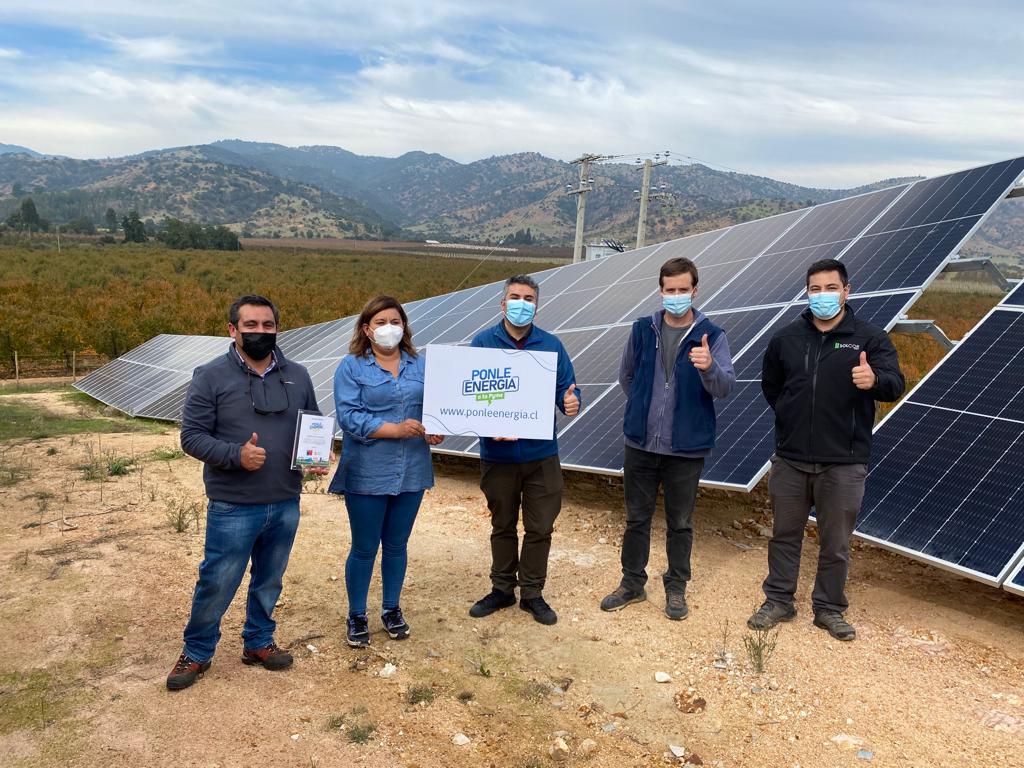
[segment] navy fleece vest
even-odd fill
[[[713,449],[716,432],[716,416],[712,396],[705,389],[699,372],[689,360],[689,350],[698,345],[704,333],[708,335],[709,346],[713,344],[722,330],[705,317],[689,333],[681,344],[675,367],[675,398],[672,423],[672,451],[695,452]],[[624,415],[624,435],[638,445],[645,443],[647,436],[647,424],[657,366],[659,338],[649,315],[635,320],[632,329],[632,346],[634,357],[633,376]]]

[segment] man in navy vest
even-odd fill
[[[661,266],[659,280],[663,309],[635,320],[620,362],[619,383],[627,395],[624,420],[625,449],[624,486],[627,523],[621,552],[622,578],[619,587],[601,601],[601,610],[614,611],[645,599],[651,525],[660,484],[665,494],[667,569],[663,576],[667,617],[678,621],[689,615],[684,592],[691,575],[692,519],[700,474],[714,444],[716,429],[714,399],[728,397],[736,381],[726,333],[692,306],[697,294],[698,272],[694,263],[687,258],[673,258]]]

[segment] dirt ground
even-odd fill
[[[673,623],[663,615],[664,524],[655,525],[648,601],[611,615],[598,610],[600,598],[618,584],[618,548],[624,521],[620,487],[604,478],[571,475],[554,539],[546,597],[559,614],[558,625],[544,628],[516,607],[479,621],[467,617],[468,607],[488,590],[488,518],[472,462],[438,461],[436,486],[426,497],[412,540],[403,607],[413,630],[408,641],[390,641],[371,616],[372,649],[354,652],[344,644],[343,563],[349,540],[341,501],[312,486],[302,498],[303,517],[278,610],[278,643],[292,646],[297,662],[287,673],[247,667],[239,661],[244,602],[237,598],[225,618],[219,651],[207,675],[186,692],[169,693],[163,682],[179,651],[203,543],[202,530],[174,531],[168,514],[202,504],[201,464],[188,457],[157,458],[153,451],[177,446],[177,432],[87,435],[0,445],[4,465],[21,467],[0,490],[0,611],[5,647],[0,662],[0,766],[511,766],[644,766],[689,763],[716,766],[1024,766],[1024,600],[872,547],[856,545],[849,587],[856,642],[838,643],[810,623],[809,598],[813,569],[805,568],[798,597],[799,617],[782,628],[764,674],[754,674],[745,644],[745,618],[759,604],[767,544],[759,529],[769,522],[764,496],[707,492],[698,501],[689,619]],[[102,455],[136,458],[129,475],[89,481],[78,467]],[[12,395],[54,410],[76,408],[52,393]],[[814,562],[815,539],[808,534],[804,561]],[[371,605],[380,599],[379,581],[371,586]]]

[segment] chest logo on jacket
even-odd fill
[[[860,344],[856,343],[847,343],[835,342],[834,349],[850,349],[858,351],[861,349]]]

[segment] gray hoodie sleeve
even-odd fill
[[[197,369],[188,390],[183,410],[181,432],[181,446],[184,452],[203,462],[222,469],[237,469],[241,467],[241,445],[221,440],[213,436],[217,419],[217,407],[212,389],[205,375]]]
[[[711,346],[713,362],[709,369],[700,373],[704,388],[713,398],[720,399],[726,398],[731,392],[735,384],[735,375],[729,346],[726,334],[722,331]]]

